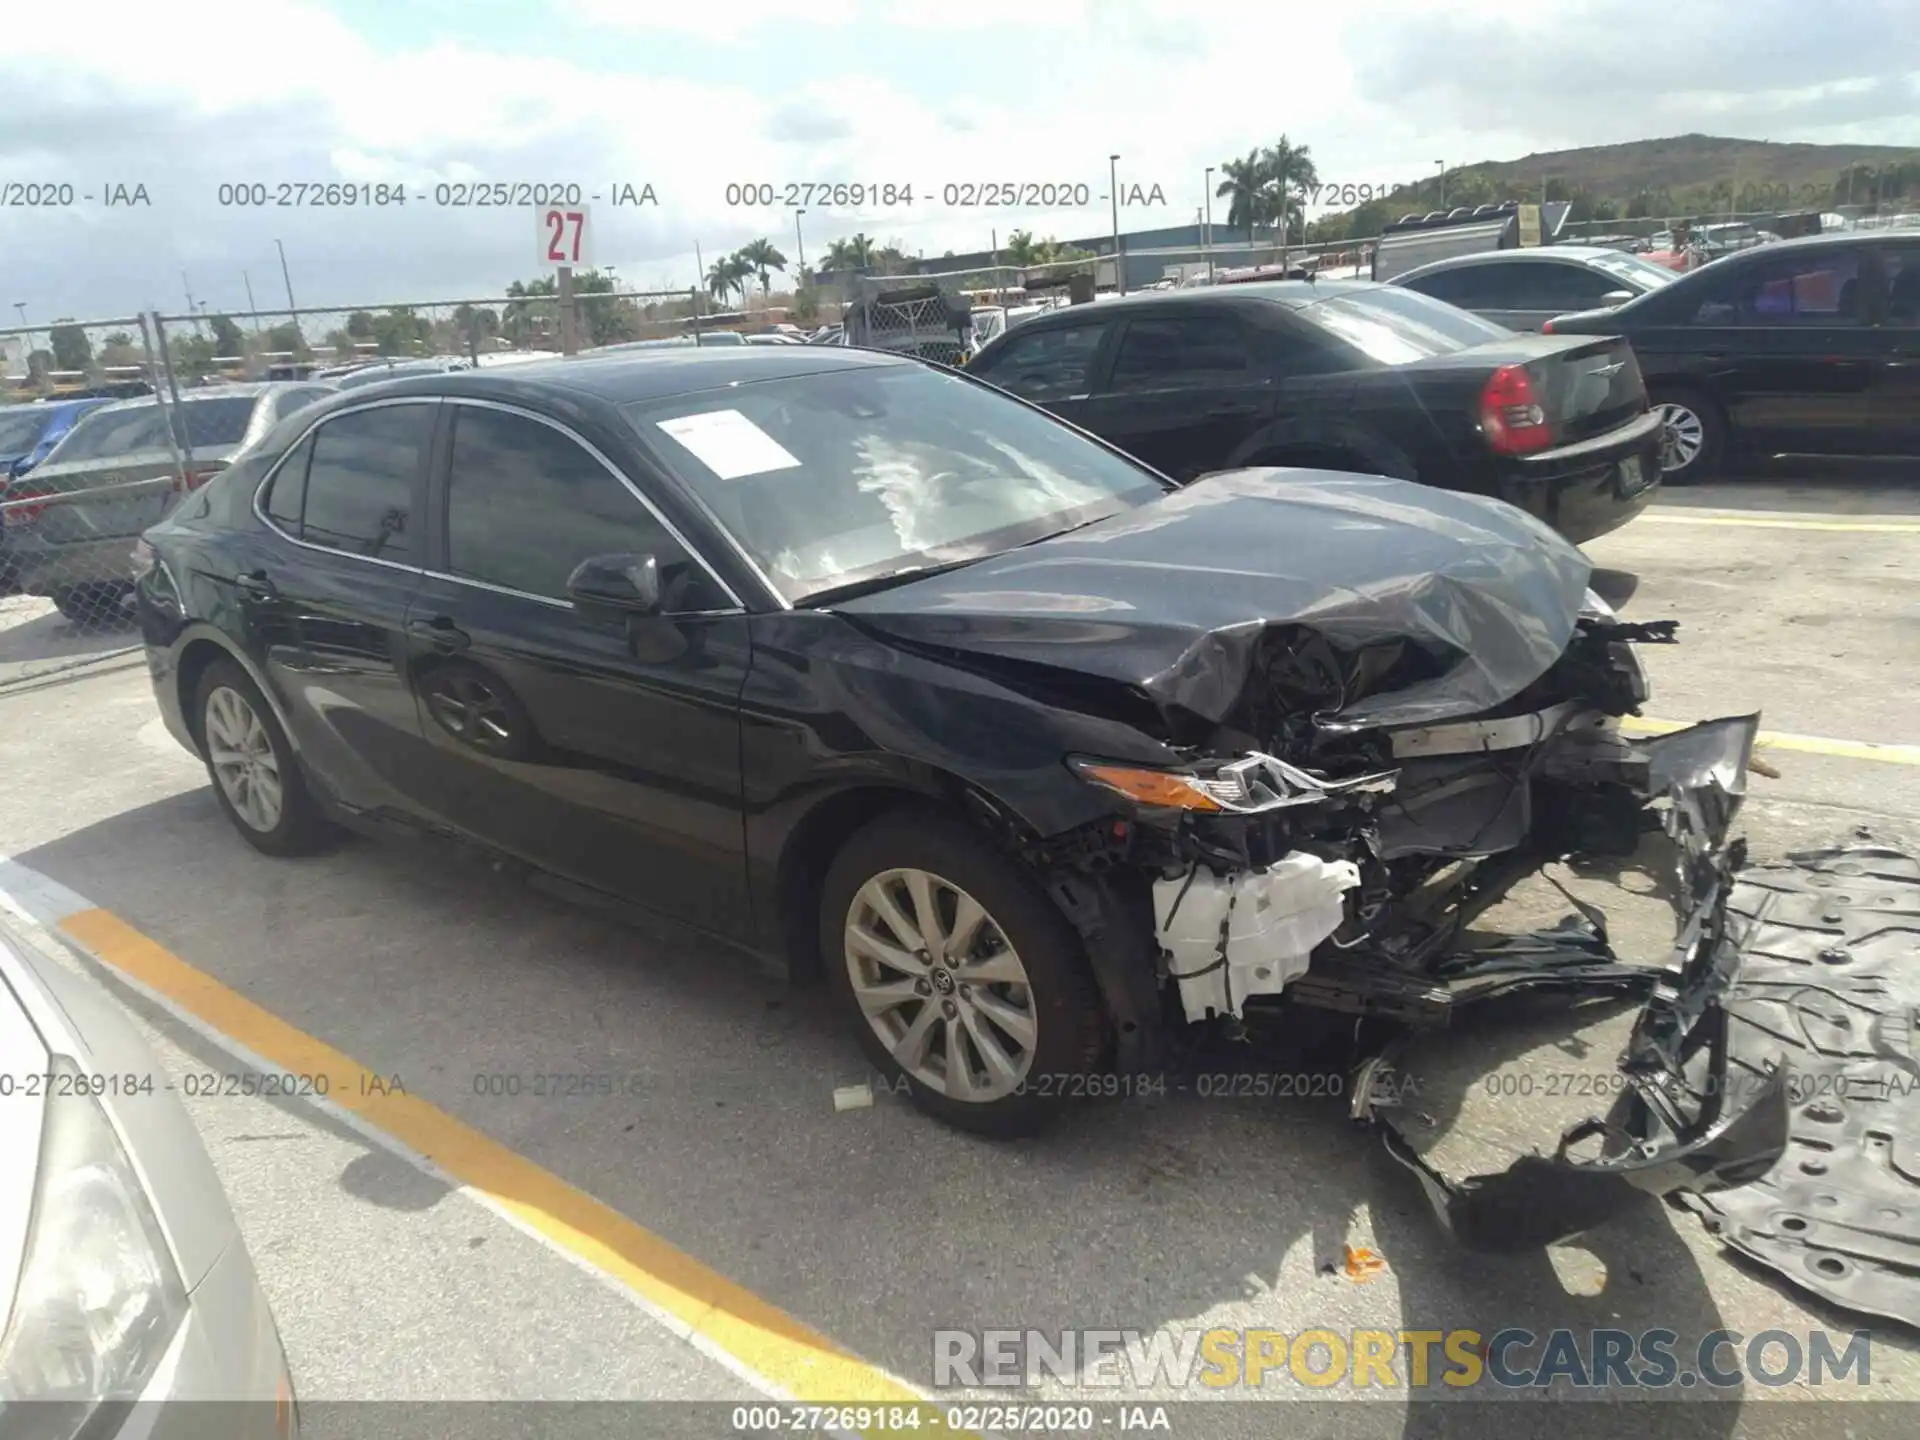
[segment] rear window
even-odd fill
[[[31,450],[36,446],[48,420],[49,411],[41,410],[36,412],[10,414],[0,410],[0,455],[10,455]]]
[[[165,425],[158,405],[150,403],[123,409],[107,408],[92,412],[80,420],[52,450],[45,463],[50,465],[80,462],[168,448]]]
[[[1463,310],[1400,286],[1383,286],[1343,293],[1302,308],[1297,314],[1379,363],[1389,365],[1408,363],[1454,352],[1510,336],[1511,332]]]
[[[176,428],[188,445],[195,447],[219,447],[239,444],[245,436],[257,402],[254,396],[213,399],[192,399],[181,402]]]

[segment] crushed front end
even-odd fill
[[[1322,704],[1369,664],[1377,677],[1419,661],[1402,654],[1315,656],[1295,645],[1254,671],[1257,682],[1214,739],[1264,734],[1268,746],[1208,758],[1176,776],[1075,758],[1081,776],[1131,801],[1129,819],[1107,831],[1105,861],[1143,872],[1151,892],[1161,995],[1174,1018],[1237,1034],[1260,1011],[1307,1008],[1346,1014],[1365,1041],[1350,1096],[1353,1115],[1418,1175],[1446,1227],[1470,1247],[1533,1248],[1590,1227],[1642,1192],[1710,1194],[1749,1184],[1773,1168],[1787,1145],[1789,1090],[1785,1065],[1740,1068],[1729,1046],[1728,997],[1740,971],[1742,926],[1727,904],[1745,849],[1728,831],[1743,797],[1759,716],[1726,718],[1650,738],[1624,734],[1620,723],[1648,697],[1636,646],[1674,642],[1672,624],[1628,624],[1591,600],[1559,660],[1510,700],[1474,715],[1423,724],[1380,724]],[[1420,1098],[1421,1071],[1436,1047],[1482,1045],[1475,1032],[1513,1007],[1557,1010],[1553,1027],[1604,1004],[1638,1008],[1608,1082],[1593,1085],[1585,1113],[1523,1142],[1509,1164],[1452,1174],[1425,1142],[1437,1100]],[[1555,926],[1491,935],[1478,924],[1520,884],[1569,859],[1654,874],[1677,918],[1670,954],[1629,961],[1615,953],[1604,911],[1569,897],[1575,912]]]

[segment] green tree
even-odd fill
[[[271,352],[290,353],[297,358],[311,357],[312,352],[297,322],[288,321],[271,327],[265,332],[262,342],[263,348]],[[349,337],[348,353],[351,353],[351,337]],[[346,332],[334,332],[341,335]]]
[[[786,272],[787,258],[765,237],[752,241],[737,252],[738,258],[745,262],[758,277],[764,297],[770,294],[770,280],[772,271]]]
[[[64,371],[86,371],[93,361],[91,344],[83,328],[69,320],[54,323],[48,335],[56,369]]]
[[[431,337],[431,323],[429,319],[416,313],[411,307],[396,307],[374,318],[374,336],[378,354],[385,356],[398,356],[419,354],[427,351]]]
[[[346,332],[357,341],[371,340],[375,338],[375,319],[371,312],[360,310],[351,313],[346,323]]]
[[[1002,248],[1008,264],[1022,268],[1040,264],[1040,248],[1031,232],[1023,229],[1011,232]]]
[[[822,268],[829,271],[860,271],[870,269],[874,263],[875,243],[862,232],[853,236],[836,239],[829,244]]]
[[[811,284],[802,283],[796,291],[791,309],[792,316],[797,320],[810,323],[816,320],[819,314],[819,300],[817,290]]]
[[[332,350],[335,357],[344,361],[352,358],[355,353],[355,339],[349,331],[342,327],[328,332],[324,341]]]
[[[239,326],[226,314],[219,314],[212,317],[209,323],[213,333],[212,338],[218,355],[224,357],[238,357],[245,352],[245,340]]]
[[[1220,167],[1223,177],[1216,189],[1215,198],[1226,198],[1230,200],[1226,221],[1228,228],[1245,228],[1262,222],[1264,215],[1262,153],[1256,147],[1243,158],[1224,161]]]
[[[731,295],[737,292],[744,300],[746,284],[753,274],[753,267],[737,253],[719,258],[710,267],[705,282],[708,292],[723,305]]]

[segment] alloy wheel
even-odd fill
[[[1660,462],[1663,474],[1672,474],[1689,466],[1696,461],[1705,445],[1705,425],[1698,414],[1683,404],[1669,401],[1657,405],[1657,411],[1663,423]]]
[[[428,706],[440,724],[455,736],[478,749],[491,752],[505,751],[513,742],[512,722],[502,698],[493,688],[472,675],[457,673],[437,677],[428,690]]]
[[[973,896],[940,876],[918,869],[895,869],[874,875],[855,893],[845,928],[845,960],[860,1011],[904,1072],[932,1090],[958,1102],[987,1103],[1012,1094],[1026,1078],[1033,1061],[1038,1030],[1032,987],[1026,970],[1000,925]]]
[[[222,685],[208,692],[204,726],[209,758],[216,780],[236,814],[252,829],[266,835],[279,825],[284,809],[283,780],[269,734],[247,697]]]

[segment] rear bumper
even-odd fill
[[[1497,495],[1542,520],[1576,545],[1594,539],[1626,524],[1652,503],[1660,488],[1661,419],[1652,412],[1594,439],[1513,461],[1502,475]]]

